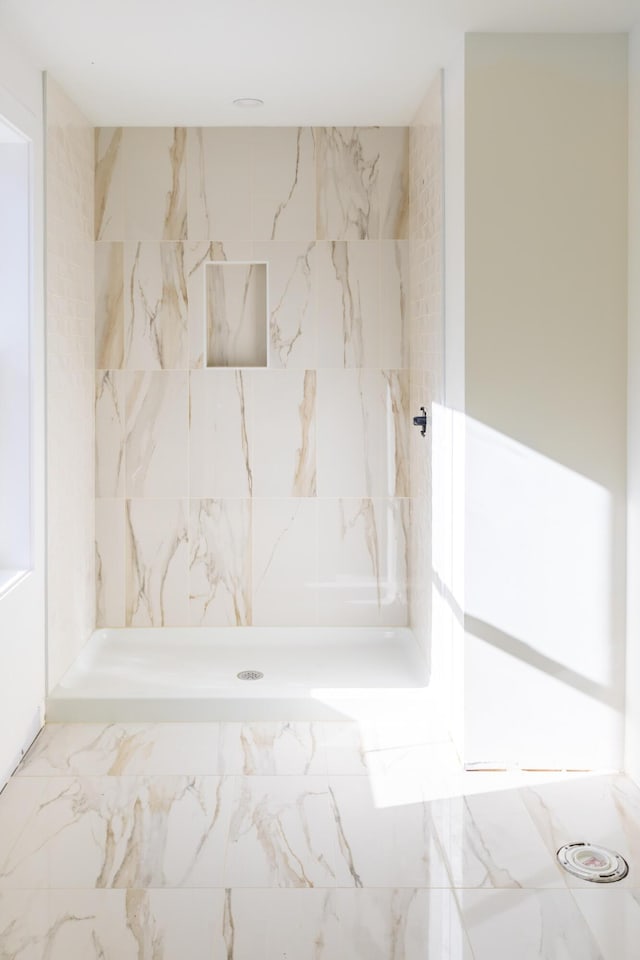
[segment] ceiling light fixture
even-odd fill
[[[257,98],[245,97],[247,98],[239,98],[233,100],[233,105],[240,108],[256,108],[264,106],[264,100]]]

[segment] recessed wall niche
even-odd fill
[[[205,263],[206,343],[206,367],[267,367],[268,333],[267,262],[240,262],[221,261]]]

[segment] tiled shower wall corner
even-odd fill
[[[96,130],[96,513],[98,625],[406,625],[408,617],[409,494],[409,131],[405,128],[142,128]],[[222,260],[267,262],[269,360],[267,369],[205,367],[205,263]]]
[[[48,578],[48,684],[53,687],[77,656],[95,625],[94,525],[95,494],[93,449],[94,445],[94,252],[93,215],[94,193],[94,129],[49,76],[46,81],[46,253],[47,275],[47,556]]]
[[[420,645],[431,661],[432,674],[446,671],[447,649],[443,650],[444,632],[438,629],[437,612],[434,608],[433,592],[438,582],[438,559],[434,555],[440,541],[437,523],[445,522],[442,504],[434,504],[434,487],[442,454],[437,447],[439,406],[443,401],[444,375],[443,274],[443,136],[442,79],[440,74],[429,88],[410,130],[410,392],[412,412],[425,406],[430,420],[424,439],[414,430],[411,439],[411,486],[409,568],[411,572],[409,592],[409,622]]]

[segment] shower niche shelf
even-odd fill
[[[205,346],[206,366],[210,368],[268,367],[268,301],[267,262],[211,261],[204,264],[205,284]]]

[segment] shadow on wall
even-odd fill
[[[624,608],[618,587],[622,580],[618,565],[623,549],[619,511],[613,494],[602,485],[465,415],[442,409],[434,415],[451,418],[458,437],[463,437],[465,467],[450,472],[451,504],[464,504],[464,571],[458,582],[464,582],[464,603],[453,583],[450,566],[433,563],[433,592],[466,635],[464,708],[471,744],[480,721],[488,732],[482,742],[501,744],[510,741],[516,757],[520,737],[524,755],[530,747],[540,758],[546,749],[552,762],[556,739],[565,741],[564,763],[570,754],[569,743],[584,744],[586,758],[590,741],[611,745],[619,731],[623,706],[623,644]],[[466,761],[481,759],[466,752]],[[434,517],[439,506],[434,498]]]
[[[442,599],[464,632],[542,672],[547,674],[583,693],[587,696],[614,707],[616,706],[615,688],[594,681],[577,671],[554,659],[539,652],[537,648],[538,643],[526,643],[486,622],[470,615],[465,615],[458,602],[436,571],[432,569],[432,583],[435,591]]]

